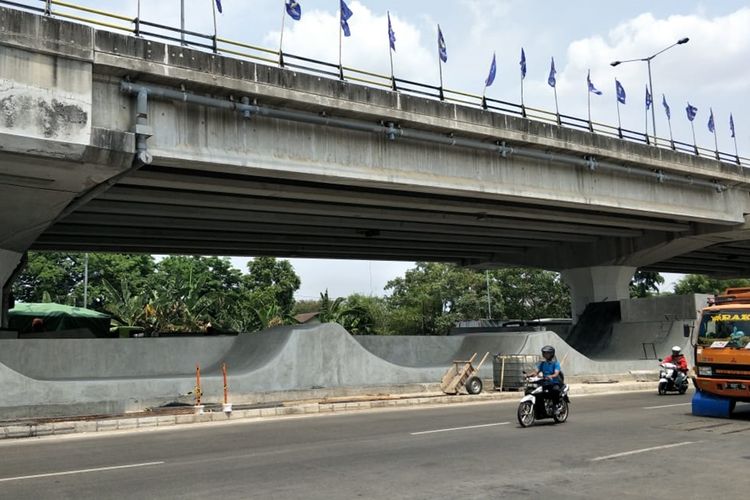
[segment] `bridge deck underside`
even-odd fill
[[[359,187],[295,180],[270,179],[223,172],[218,168],[212,171],[151,165],[132,175],[45,232],[34,245],[35,249],[238,255],[353,259],[450,261],[468,264],[487,262],[523,264],[527,255],[536,252],[555,252],[561,245],[592,244],[603,238],[638,238],[651,231],[682,233],[690,228],[690,223],[664,218],[633,216],[587,210],[410,192],[371,186]],[[750,261],[749,248],[746,257]]]
[[[648,266],[646,270],[666,272],[693,274],[702,274],[731,277],[750,276],[750,241],[736,241],[730,243],[714,245],[698,251],[691,252]]]

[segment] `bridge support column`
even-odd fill
[[[570,289],[571,295],[572,318],[575,324],[589,302],[614,301],[629,298],[629,285],[637,267],[627,266],[595,266],[584,268],[575,268],[562,271],[561,276]]]
[[[8,312],[10,304],[10,294],[13,281],[20,268],[23,258],[22,253],[0,249],[0,328],[7,328],[8,324]]]

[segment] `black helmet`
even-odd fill
[[[550,354],[550,358],[555,356],[555,348],[549,345],[545,345],[541,350],[543,356],[546,357],[547,354]]]

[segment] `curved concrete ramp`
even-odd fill
[[[15,417],[77,413],[118,412],[167,403],[193,390],[195,360],[203,362],[203,389],[206,401],[218,401],[222,393],[221,362],[228,364],[230,393],[234,402],[254,400],[253,394],[269,392],[438,382],[453,358],[466,359],[473,353],[537,354],[543,344],[556,345],[567,374],[573,375],[591,373],[622,373],[642,367],[638,362],[598,363],[585,358],[552,332],[508,333],[447,337],[353,337],[338,324],[277,327],[258,334],[245,334],[238,337],[92,340],[87,344],[58,339],[39,341],[12,340],[0,341],[0,349],[8,347],[4,358],[8,363],[0,363],[0,381],[3,387],[3,397],[0,401],[0,416]],[[483,376],[491,377],[490,361],[483,369]],[[142,357],[147,349],[150,355]]]

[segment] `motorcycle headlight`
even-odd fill
[[[698,369],[698,375],[701,376],[712,376],[713,372],[712,367],[708,366],[699,366]]]

